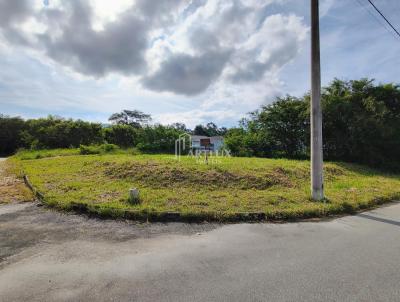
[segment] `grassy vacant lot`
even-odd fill
[[[62,209],[78,209],[104,216],[157,220],[168,219],[178,217],[173,212],[179,212],[179,219],[185,219],[230,221],[259,219],[276,220],[317,217],[354,211],[370,207],[391,200],[400,198],[400,176],[387,174],[356,165],[340,163],[325,163],[325,186],[327,199],[326,203],[310,201],[309,184],[309,161],[251,158],[224,158],[208,165],[196,162],[194,158],[183,157],[179,163],[170,155],[136,155],[128,154],[78,155],[76,151],[59,151],[51,153],[31,156],[27,153],[18,155],[12,159],[29,177],[31,182],[43,196],[47,204]],[[141,202],[137,205],[128,202],[128,190],[134,187],[140,190]]]

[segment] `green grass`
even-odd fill
[[[20,160],[26,160],[39,159],[53,157],[59,157],[75,155],[100,154],[126,154],[135,155],[140,153],[136,148],[122,149],[118,148],[116,145],[108,144],[104,144],[100,145],[96,145],[90,146],[81,145],[80,148],[58,149],[29,150],[22,149],[13,157]]]
[[[25,150],[23,149],[17,152],[17,154],[13,157],[21,160],[25,160],[38,159],[52,157],[60,156],[79,155],[80,152],[78,148],[73,148],[69,149],[62,149],[40,150]]]
[[[340,163],[325,163],[325,181],[326,203],[310,201],[309,162],[283,159],[237,158],[223,158],[209,164],[197,163],[194,158],[182,157],[181,162],[177,161],[170,155],[133,155],[128,152],[117,154],[91,155],[76,155],[75,150],[69,150],[65,153],[58,151],[56,157],[29,159],[29,153],[20,154],[13,159],[29,177],[33,185],[42,193],[47,204],[65,210],[78,209],[104,216],[161,220],[178,214],[180,219],[213,220],[225,221],[252,220],[255,216],[273,220],[319,217],[335,214],[347,213],[372,207],[383,202],[400,198],[400,176],[381,172],[356,165]],[[140,189],[140,203],[136,205],[128,202],[128,190],[133,187]]]

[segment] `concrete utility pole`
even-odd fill
[[[324,199],[323,184],[323,152],[322,129],[321,91],[320,50],[319,18],[319,0],[311,0],[311,111],[311,172],[311,183],[312,199],[319,201]]]

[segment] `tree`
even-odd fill
[[[326,158],[334,160],[341,160],[362,163],[383,168],[400,169],[400,163],[398,157],[400,150],[400,91],[399,86],[393,84],[375,85],[373,80],[367,79],[348,81],[343,81],[335,79],[330,86],[324,89],[322,101],[324,120],[324,150]]]
[[[164,126],[160,124],[155,125],[142,127],[143,128],[138,129],[139,137],[137,146],[141,151],[148,152],[158,152],[173,153],[175,149],[175,141],[184,131],[175,128],[171,126]]]
[[[190,132],[190,131],[186,126],[184,123],[174,123],[170,125],[172,126],[171,127],[177,130],[184,132]]]
[[[0,153],[7,155],[14,153],[20,147],[33,149],[48,148],[60,148],[77,147],[81,144],[97,144],[103,142],[102,126],[100,124],[87,122],[80,120],[65,119],[54,116],[49,116],[46,118],[24,120],[18,117],[8,117],[0,115]]]
[[[306,153],[309,130],[309,120],[307,112],[307,104],[304,100],[289,96],[282,98],[278,98],[272,105],[263,106],[257,116],[256,121],[260,123],[261,129],[265,134],[276,155],[282,154],[284,156],[294,158],[303,157]]]
[[[323,89],[322,97],[324,156],[325,160],[335,160],[360,163],[375,167],[394,170],[400,170],[400,99],[400,86],[393,84],[382,84],[376,85],[372,79],[364,79],[349,81],[343,81],[335,79],[332,83]],[[245,119],[240,122],[240,130],[229,130],[226,139],[227,144],[234,154],[243,155],[301,158],[309,157],[309,111],[310,95],[306,94],[303,98],[288,96],[281,98],[277,98],[272,104],[263,106],[258,110],[253,112]]]
[[[195,135],[210,136],[222,136],[226,134],[227,130],[228,129],[224,127],[220,128],[214,123],[212,122],[210,122],[206,124],[206,126],[201,125],[197,125],[194,130],[193,133]]]
[[[135,146],[137,143],[137,129],[134,128],[129,125],[113,125],[112,127],[106,128],[104,130],[104,137],[107,142],[113,144],[126,148]]]
[[[227,149],[229,149],[232,154],[238,156],[250,156],[254,155],[254,154],[249,146],[247,145],[249,136],[245,129],[241,128],[232,128],[228,130],[224,139],[225,145]]]
[[[143,112],[136,110],[123,110],[122,112],[113,114],[109,117],[109,121],[113,123],[113,124],[124,125],[129,125],[135,128],[139,128],[151,121],[151,115],[143,113]]]
[[[196,125],[193,132],[194,135],[208,136],[208,135],[207,131],[203,125]]]
[[[14,151],[22,146],[22,138],[20,134],[24,130],[26,126],[24,120],[19,117],[11,117],[5,116],[0,114],[0,155],[8,155],[13,153]]]
[[[102,127],[100,124],[87,122],[80,120],[71,120],[73,119],[66,120],[62,118],[54,116],[48,116],[47,118],[31,119],[26,121],[26,130],[24,133],[24,137],[25,147],[30,148],[58,148],[79,147],[80,144],[95,144],[103,142]]]

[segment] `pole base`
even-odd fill
[[[323,201],[325,199],[323,190],[313,190],[312,193],[312,199],[315,201]]]

